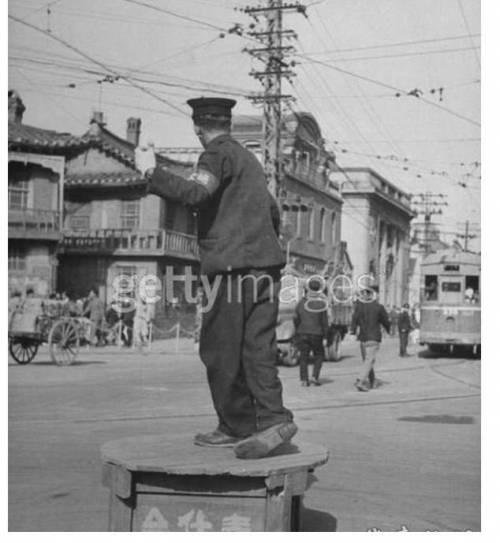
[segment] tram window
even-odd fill
[[[460,292],[461,290],[461,283],[459,282],[443,282],[442,285],[442,291],[445,292]]]
[[[438,294],[438,279],[437,275],[425,275],[425,299],[430,301],[437,300]]]
[[[465,300],[468,302],[477,302],[479,297],[479,276],[465,276]]]

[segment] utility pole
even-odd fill
[[[291,45],[283,45],[283,39],[296,39],[297,35],[293,30],[283,29],[283,12],[288,11],[295,11],[306,16],[305,6],[297,2],[293,3],[283,3],[283,0],[267,0],[267,4],[253,7],[247,6],[242,11],[254,18],[255,22],[260,22],[260,17],[264,18],[266,23],[265,30],[248,32],[249,36],[262,43],[263,47],[243,49],[264,64],[263,71],[251,70],[250,75],[259,80],[263,86],[263,94],[248,96],[254,102],[263,104],[264,114],[264,142],[263,147],[264,169],[269,190],[277,198],[280,194],[280,185],[282,177],[281,136],[281,114],[283,102],[293,100],[292,95],[282,94],[282,78],[290,79],[295,75],[292,69],[295,65],[294,61],[287,62],[286,58],[295,52],[295,48]]]
[[[414,194],[412,196],[412,203],[414,206],[413,211],[420,215],[424,215],[424,255],[427,256],[430,251],[430,235],[429,237],[432,215],[439,215],[443,213],[442,208],[449,204],[445,201],[446,196],[447,195],[429,192]]]
[[[471,224],[468,219],[464,224],[464,234],[457,234],[456,237],[464,240],[464,252],[468,252],[469,243],[469,239],[475,239],[478,235],[470,233],[472,230],[477,231],[478,227],[477,223]],[[458,226],[461,228],[461,225]]]

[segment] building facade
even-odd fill
[[[76,297],[87,295],[90,286],[96,286],[102,299],[109,303],[118,293],[126,294],[119,277],[126,276],[131,292],[145,276],[157,278],[157,294],[162,299],[157,308],[160,312],[167,307],[165,275],[170,268],[178,275],[182,275],[186,266],[198,267],[198,253],[196,235],[196,218],[192,211],[183,206],[151,194],[145,194],[145,181],[134,165],[134,151],[139,141],[141,121],[136,118],[128,118],[125,139],[115,135],[106,128],[102,114],[94,113],[89,129],[83,137],[81,147],[68,152],[66,167],[63,238],[60,253],[59,286]],[[192,172],[189,166],[158,156],[158,162],[167,166],[180,175],[188,175]],[[176,284],[179,304],[183,302],[183,284]]]
[[[354,278],[358,278],[365,273],[376,277],[379,288],[381,304],[400,306],[409,300],[409,263],[410,241],[410,222],[414,215],[411,209],[409,195],[401,190],[370,168],[346,168],[339,172],[332,174],[341,187],[341,191],[344,202],[342,217],[342,231],[349,248],[349,254],[352,261]]]
[[[301,273],[309,275],[323,272],[329,263],[335,260],[335,267],[344,269],[350,266],[345,245],[341,243],[341,222],[342,200],[337,183],[331,173],[336,170],[335,156],[326,150],[319,126],[313,116],[307,113],[295,113],[283,118],[281,137],[283,162],[278,201],[281,209],[281,234],[283,249],[287,256],[287,262]],[[262,116],[234,116],[232,126],[232,136],[244,146],[255,153],[262,163],[263,125]],[[194,162],[203,149],[183,148],[164,148],[159,151],[169,158]]]
[[[36,296],[48,296],[56,287],[58,260],[57,250],[62,234],[62,217],[65,159],[63,149],[77,141],[72,136],[26,125],[22,123],[25,106],[16,91],[9,91],[8,158],[8,279],[9,295],[16,293],[25,294],[27,290],[33,290]]]

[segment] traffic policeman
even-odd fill
[[[197,434],[194,442],[201,446],[231,446],[239,458],[256,458],[265,456],[281,444],[291,439],[297,430],[292,414],[283,404],[282,387],[275,364],[276,356],[276,329],[281,269],[286,262],[278,240],[277,229],[280,214],[267,188],[263,169],[255,155],[230,136],[232,110],[236,101],[223,98],[198,98],[187,101],[191,107],[195,132],[204,148],[192,175],[187,180],[162,167],[155,167],[140,150],[136,150],[136,167],[144,173],[149,182],[149,192],[197,209],[201,274],[207,277],[213,302],[203,315],[200,342],[200,355],[207,371],[208,382],[218,419],[218,427],[213,431]]]

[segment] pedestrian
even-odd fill
[[[399,344],[399,356],[404,357],[408,356],[407,350],[408,344],[409,335],[413,328],[409,311],[409,303],[404,303],[402,309],[399,314],[398,320]]]
[[[134,346],[142,351],[144,346],[149,343],[149,334],[152,318],[152,304],[148,304],[142,296],[139,296],[136,302],[135,308],[135,312],[133,320],[133,326]]]
[[[399,314],[398,309],[395,305],[393,305],[389,313],[390,327],[390,336],[394,336],[396,332],[398,321]]]
[[[266,455],[283,443],[289,441],[297,431],[292,414],[282,403],[282,386],[275,363],[277,353],[276,330],[281,270],[285,263],[276,228],[277,207],[267,188],[263,169],[255,155],[230,136],[231,110],[236,101],[222,98],[200,98],[187,101],[193,111],[194,130],[204,149],[189,180],[180,177],[164,167],[156,167],[154,149],[136,149],[136,167],[145,174],[150,192],[197,209],[201,275],[211,288],[211,303],[203,314],[200,342],[200,356],[207,369],[207,377],[219,424],[214,431],[195,435],[195,444],[202,446],[233,446],[236,456],[242,458],[258,458]]]
[[[94,287],[92,287],[89,292],[84,309],[83,316],[88,317],[91,323],[89,337],[89,342],[93,345],[98,343],[100,334],[103,327],[103,323],[105,314],[104,309],[104,304],[98,295],[98,290]]]
[[[360,391],[365,392],[374,387],[375,381],[375,375],[374,366],[382,338],[381,325],[389,334],[390,328],[390,321],[384,306],[377,301],[378,288],[373,286],[362,290],[358,301],[356,302],[351,324],[351,333],[356,334],[360,343],[360,347],[363,364],[361,371],[355,383],[355,387]]]
[[[302,386],[310,386],[308,367],[312,352],[313,370],[312,384],[316,386],[320,385],[319,377],[324,357],[324,352],[328,331],[328,316],[326,298],[321,291],[321,282],[317,279],[312,279],[307,282],[304,297],[299,301],[296,307],[294,316],[295,334],[295,340],[299,355],[300,380]]]

